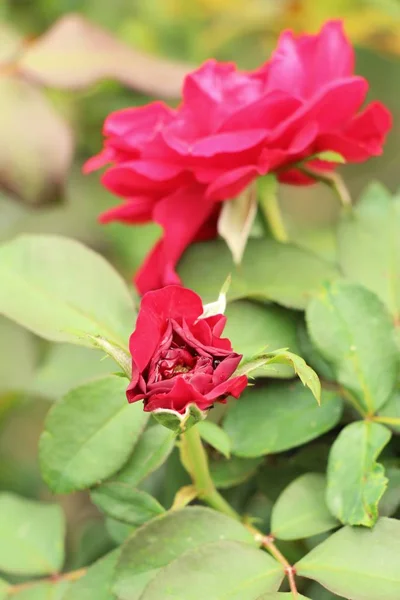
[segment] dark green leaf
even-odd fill
[[[366,412],[373,413],[385,403],[392,392],[397,379],[399,353],[394,340],[394,331],[390,318],[380,300],[370,291],[357,285],[346,282],[337,282],[310,303],[307,312],[308,329],[313,342],[326,360],[331,364],[335,372],[337,380],[355,396],[358,402]]]
[[[125,348],[134,323],[134,307],[127,287],[118,274],[103,257],[74,240],[59,236],[45,235],[23,235],[10,242],[3,244],[0,248],[0,312],[37,334],[52,341],[64,341],[90,346],[90,340],[82,334],[100,335]]]
[[[284,576],[283,567],[266,553],[241,542],[226,540],[203,545],[193,548],[169,565],[160,571],[146,588],[142,596],[143,600],[193,600],[221,600],[225,598],[231,598],[235,600],[255,600],[261,592],[277,590]],[[197,578],[199,585],[193,585]]]
[[[309,390],[303,387],[301,383],[291,384],[272,384],[267,387],[253,388],[244,392],[238,402],[232,406],[224,423],[224,428],[232,440],[232,452],[242,457],[256,457],[265,454],[277,453],[303,444],[321,435],[336,425],[340,419],[342,411],[342,400],[337,396],[329,392],[323,392],[321,406],[318,406]]]
[[[205,441],[210,445],[217,450],[227,458],[231,457],[230,456],[231,444],[228,436],[224,430],[216,424],[208,420],[205,420],[197,424],[197,427],[201,437]]]
[[[27,500],[10,493],[0,493],[0,529],[1,535],[0,556],[0,570],[15,574],[28,575],[45,575],[60,571],[64,561],[64,545],[65,525],[64,516],[60,506]]]
[[[370,527],[374,524],[378,516],[378,503],[386,488],[387,484],[383,466],[375,461],[382,450],[390,440],[391,434],[387,428],[377,423],[363,421],[347,425],[341,432],[331,448],[328,466],[327,503],[331,511],[342,523],[352,525],[364,525]]]
[[[394,519],[380,518],[373,529],[359,528],[347,526],[335,533],[314,549],[295,565],[296,570],[299,575],[316,580],[331,591],[339,595],[356,600],[398,600],[400,587],[400,522]]]
[[[105,514],[123,522],[136,526],[143,524],[164,512],[164,509],[158,501],[149,494],[143,491],[134,488],[128,484],[117,482],[109,482],[101,485],[91,492],[91,499]]]
[[[228,303],[226,311],[227,323],[223,334],[230,339],[236,352],[243,354],[244,360],[248,360],[263,352],[283,348],[288,348],[293,352],[298,353],[299,351],[296,334],[296,329],[298,318],[296,313],[275,305],[269,305],[243,300]],[[291,367],[275,364],[270,366],[268,365],[252,373],[252,377],[276,377],[289,378],[293,377],[293,371]]]
[[[114,600],[115,596],[113,595],[111,590],[116,566],[120,553],[120,549],[116,549],[105,556],[89,567],[85,575],[71,585],[62,600]]]
[[[190,507],[182,510],[170,512],[138,529],[122,548],[122,554],[117,566],[116,581],[114,592],[120,600],[139,600],[147,584],[152,581],[160,570],[182,555],[185,551],[199,547],[210,542],[222,540],[235,540],[256,545],[252,535],[242,524],[222,514],[210,509],[201,507]]]
[[[325,498],[326,481],[324,476],[320,474],[307,473],[294,481],[282,492],[273,508],[271,520],[271,526],[272,534],[279,539],[290,540],[305,538],[335,528],[338,524],[329,511],[326,505]]]
[[[125,398],[126,379],[110,376],[84,385],[70,392],[50,410],[45,423],[45,429],[40,439],[39,454],[42,473],[46,482],[54,492],[65,493],[89,487],[115,473],[127,459],[148,418],[140,403],[130,405]]]
[[[377,294],[386,305],[395,320],[400,320],[400,199],[391,197],[390,193],[381,185],[376,183],[370,186],[357,204],[351,214],[344,215],[339,227],[338,238],[339,260],[344,273],[347,278],[364,286]]]
[[[120,471],[112,477],[112,480],[126,483],[134,487],[141,481],[160,466],[168,457],[174,446],[176,437],[174,433],[161,425],[156,424],[145,431],[139,439],[130,458]]]
[[[312,254],[290,244],[280,243],[270,239],[250,239],[247,245],[242,264],[238,267],[234,266],[228,249],[223,241],[211,241],[194,244],[186,251],[178,269],[185,285],[199,293],[204,302],[210,302],[218,296],[219,289],[229,273],[232,273],[232,282],[228,295],[228,299],[253,298],[274,301],[290,308],[304,308],[313,294],[317,292],[323,283],[339,277],[336,268]]]
[[[210,461],[210,469],[212,478],[217,488],[229,488],[244,482],[256,473],[258,467],[261,463],[263,459],[255,458],[246,459],[233,456],[229,460],[219,459]]]

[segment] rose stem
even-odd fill
[[[332,172],[318,172],[306,166],[300,166],[298,167],[301,172],[317,181],[321,182],[329,186],[337,195],[342,205],[347,211],[351,211],[352,205],[351,197],[347,188],[343,180],[339,174]]]
[[[233,509],[217,490],[211,477],[209,469],[208,458],[196,426],[195,425],[181,435],[181,455],[183,464],[191,476],[198,493],[198,497],[214,509],[225,514],[233,519],[241,521],[240,515]],[[279,550],[274,543],[274,538],[270,535],[266,536],[250,524],[244,523],[246,527],[254,536],[255,540],[259,542],[261,546],[268,550],[283,567],[289,583],[293,598],[298,599],[298,594],[295,581],[295,570]]]
[[[283,219],[276,190],[275,188],[268,193],[261,194],[259,203],[262,213],[272,235],[275,239],[281,242],[287,242],[289,239]]]

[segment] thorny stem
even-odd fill
[[[337,195],[343,207],[347,210],[351,210],[352,206],[351,198],[347,188],[339,174],[332,172],[325,172],[317,171],[307,166],[303,165],[297,168],[306,175],[329,186]]]
[[[43,579],[36,580],[23,583],[12,586],[10,586],[7,597],[14,595],[41,583],[55,583],[61,581],[67,581],[72,582],[78,580],[86,574],[87,570],[86,568],[82,568],[77,570],[66,573],[60,574],[55,574]]]
[[[211,507],[219,511],[236,520],[242,521],[240,516],[218,492],[210,475],[207,455],[196,426],[194,426],[182,434],[181,453],[182,462],[189,473],[198,492],[198,497]],[[298,599],[298,594],[295,579],[295,570],[276,546],[272,535],[265,535],[252,525],[248,523],[244,522],[244,526],[253,534],[255,540],[273,556],[282,566],[288,580],[291,592],[294,599]]]

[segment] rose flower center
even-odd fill
[[[192,355],[189,351],[183,348],[170,348],[160,358],[158,365],[158,371],[161,379],[169,379],[180,374],[184,374],[189,372],[196,366],[196,357]]]

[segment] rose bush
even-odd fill
[[[203,306],[200,297],[192,291],[178,286],[168,286],[163,289],[145,294],[142,300],[135,330],[130,339],[130,350],[132,357],[132,378],[126,394],[130,403],[144,399],[144,411],[171,410],[183,414],[190,404],[194,404],[201,410],[209,409],[215,402],[226,402],[226,398],[231,395],[237,398],[248,384],[246,375],[232,377],[242,357],[233,351],[229,340],[220,337],[225,325],[226,319],[222,314],[202,318]]]
[[[314,179],[300,169],[298,164],[308,160],[308,166],[317,171],[331,171],[336,164],[313,157],[324,151],[334,151],[341,154],[347,162],[358,162],[381,153],[383,142],[391,124],[390,114],[381,103],[373,102],[360,112],[368,90],[368,83],[364,78],[354,75],[354,53],[339,21],[327,22],[318,35],[303,35],[296,37],[290,32],[283,33],[270,60],[254,71],[242,72],[233,64],[209,60],[185,79],[182,102],[176,110],[156,101],[144,107],[123,109],[109,115],[104,124],[105,146],[101,153],[87,162],[86,172],[111,164],[102,177],[103,186],[124,199],[124,203],[100,216],[103,223],[115,220],[130,223],[157,222],[165,232],[135,276],[140,293],[180,281],[174,269],[184,250],[191,242],[216,236],[217,219],[222,201],[234,199],[254,178],[275,171],[283,182],[295,184],[313,183]]]

